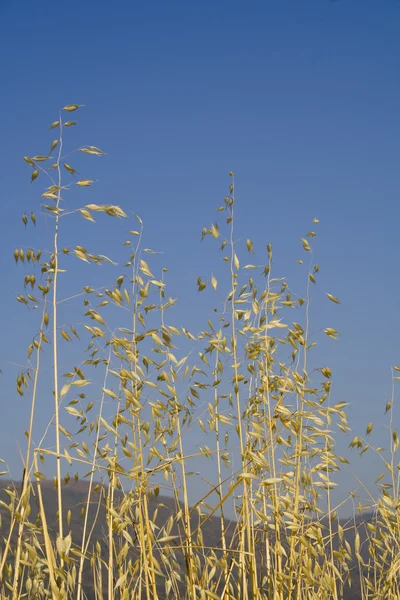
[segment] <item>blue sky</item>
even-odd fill
[[[296,285],[302,282],[296,261],[301,255],[300,237],[310,229],[313,217],[320,218],[315,259],[322,266],[312,311],[315,327],[335,326],[341,333],[339,343],[322,343],[320,364],[329,364],[334,374],[334,398],[351,402],[349,417],[355,433],[363,433],[369,421],[375,421],[378,444],[387,445],[383,413],[391,388],[391,365],[400,364],[399,333],[399,261],[400,41],[400,2],[393,0],[286,0],[194,2],[172,0],[141,3],[135,1],[54,3],[44,0],[39,4],[0,0],[1,95],[0,148],[1,179],[0,264],[2,275],[1,347],[0,456],[6,458],[15,478],[20,471],[17,444],[27,423],[27,399],[18,398],[14,385],[15,367],[9,364],[25,362],[25,349],[33,335],[33,323],[14,297],[21,292],[21,271],[14,264],[12,252],[30,236],[50,245],[45,223],[40,232],[24,231],[20,214],[38,206],[41,188],[29,185],[30,170],[21,157],[46,153],[53,136],[46,130],[62,105],[78,102],[87,105],[77,116],[81,128],[69,133],[72,145],[91,144],[104,148],[108,157],[78,164],[85,176],[98,180],[83,201],[116,203],[141,215],[146,225],[146,246],[164,251],[163,261],[169,268],[170,294],[180,299],[179,318],[194,330],[202,328],[213,305],[209,296],[197,297],[196,277],[209,277],[218,255],[209,244],[199,244],[201,228],[212,221],[229,185],[228,171],[235,170],[238,234],[252,239],[258,250],[273,242],[276,271]],[[81,238],[104,254],[116,252],[119,235],[125,235],[127,225],[118,222],[114,231],[103,219],[96,229],[77,221],[65,232],[78,243]],[[355,462],[355,470],[369,486],[382,469],[370,458]],[[326,290],[341,298],[338,308],[323,298]],[[47,397],[39,409],[39,422],[45,419]],[[351,488],[351,475],[342,475]]]

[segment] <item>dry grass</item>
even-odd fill
[[[94,181],[78,178],[70,164],[76,155],[63,148],[77,104],[64,107],[51,129],[59,133],[50,150],[57,154],[54,165],[47,157],[24,158],[33,170],[32,179],[50,184],[43,190],[41,212],[49,216],[54,227],[52,251],[18,247],[13,256],[29,270],[19,302],[39,309],[38,331],[28,351],[27,369],[17,375],[17,392],[31,398],[22,481],[18,488],[10,486],[2,506],[9,514],[0,557],[0,598],[95,598],[263,600],[323,600],[355,597],[378,600],[400,599],[400,517],[399,513],[398,438],[390,420],[391,449],[384,461],[388,483],[381,483],[381,497],[371,500],[373,515],[365,525],[356,519],[345,532],[331,498],[343,459],[335,454],[335,429],[349,432],[344,403],[331,403],[331,370],[323,366],[309,374],[309,356],[316,344],[309,332],[310,293],[319,275],[313,260],[314,231],[303,238],[306,292],[303,298],[296,295],[285,280],[275,278],[270,244],[261,263],[245,264],[246,255],[255,262],[252,242],[235,241],[234,178],[231,172],[229,192],[218,212],[224,223],[203,229],[203,236],[219,243],[227,270],[228,290],[224,295],[215,277],[197,280],[199,292],[216,294],[221,306],[203,332],[195,335],[177,323],[171,324],[168,310],[175,302],[167,294],[166,269],[153,274],[149,252],[142,246],[143,224],[138,216],[126,247],[125,269],[111,288],[74,290],[74,260],[103,265],[111,261],[105,256],[92,254],[82,246],[59,249],[59,235],[65,219],[128,218],[120,206],[87,204],[73,210],[68,203],[74,189],[90,187]],[[43,360],[52,361],[54,412],[39,444],[32,441]],[[64,505],[69,476],[64,474],[74,466],[87,470],[87,496],[78,516]],[[72,299],[84,302],[85,323],[65,326],[58,316],[63,299],[59,291],[60,280]],[[190,502],[191,462],[201,456],[207,461],[208,493],[195,504]],[[54,465],[58,531],[54,533],[43,495],[47,490],[40,464]],[[73,342],[83,353],[60,383],[63,349]],[[153,510],[162,485],[170,491],[175,507],[166,518],[162,506]],[[212,521],[218,542],[210,547],[202,534]],[[89,145],[75,150],[96,160],[105,153]],[[193,453],[193,431],[201,429],[204,446]],[[106,525],[101,538],[93,534],[103,511]],[[350,444],[362,451],[368,444],[357,435]],[[75,519],[82,520],[76,540],[69,531]],[[86,402],[86,394],[99,383],[95,402]],[[66,427],[75,420],[79,427],[73,436]],[[335,339],[338,333],[328,326],[323,334]],[[339,299],[327,294],[333,308]],[[226,517],[234,513],[234,523]],[[392,415],[392,402],[386,410]]]

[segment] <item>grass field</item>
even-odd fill
[[[24,157],[40,199],[37,214],[21,216],[24,225],[41,227],[44,214],[52,226],[53,249],[31,248],[25,239],[14,251],[14,260],[23,273],[23,289],[17,302],[32,309],[32,342],[27,351],[27,366],[17,375],[17,391],[31,402],[21,428],[21,440],[25,440],[22,475],[17,485],[5,480],[1,488],[1,598],[95,598],[264,600],[394,600],[400,598],[400,537],[398,439],[391,417],[393,398],[386,406],[390,446],[385,455],[380,495],[347,520],[340,520],[331,493],[340,483],[340,469],[348,460],[335,452],[336,431],[348,434],[351,448],[365,452],[374,426],[352,435],[346,417],[346,403],[331,399],[331,372],[310,336],[310,298],[320,270],[312,255],[319,219],[301,240],[299,263],[304,273],[304,295],[299,295],[274,270],[272,247],[268,243],[260,258],[250,238],[237,238],[234,175],[229,173],[228,192],[217,211],[217,220],[201,231],[204,242],[215,244],[226,271],[224,281],[192,274],[200,294],[216,294],[218,307],[199,334],[178,323],[174,297],[169,295],[167,271],[143,244],[143,224],[139,216],[130,218],[128,240],[123,240],[117,276],[94,289],[90,278],[77,291],[74,287],[81,263],[113,269],[113,261],[101,254],[92,254],[84,244],[68,246],[60,234],[67,219],[85,219],[91,227],[97,219],[129,219],[123,206],[84,203],[85,190],[96,183],[76,173],[74,160],[79,161],[105,159],[103,150],[92,146],[68,149],[78,105],[67,105],[50,128],[55,138],[51,146],[52,156]],[[40,442],[33,434],[42,389],[54,402]],[[193,503],[193,460],[199,461],[209,489]],[[320,335],[336,340],[339,332],[327,326]],[[334,309],[341,301],[328,291],[326,299]],[[204,442],[193,452],[193,434]],[[63,301],[66,290],[78,309]],[[73,209],[69,199],[77,193],[79,205]]]

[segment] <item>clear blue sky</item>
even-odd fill
[[[205,323],[210,300],[198,299],[195,282],[198,275],[209,277],[216,256],[209,245],[199,245],[200,230],[211,221],[227,190],[229,170],[235,170],[237,211],[241,235],[251,237],[257,249],[272,241],[278,274],[300,283],[297,260],[301,253],[299,241],[316,215],[321,220],[315,260],[322,266],[313,311],[314,327],[335,326],[341,334],[339,343],[322,343],[320,364],[330,364],[334,374],[334,399],[352,402],[348,415],[356,433],[363,433],[369,421],[376,421],[377,441],[386,446],[383,412],[391,387],[391,365],[400,364],[399,276],[400,38],[400,2],[393,0],[268,0],[197,2],[175,0],[59,3],[0,0],[1,110],[0,131],[1,196],[0,247],[2,293],[0,365],[3,371],[0,399],[0,455],[7,459],[15,477],[20,473],[17,445],[27,424],[26,400],[18,398],[14,384],[15,369],[7,363],[25,361],[25,349],[34,332],[30,319],[14,297],[21,292],[21,270],[16,268],[12,255],[15,247],[28,242],[20,220],[22,213],[38,206],[40,188],[29,185],[30,172],[22,156],[47,153],[52,136],[46,130],[63,104],[79,102],[87,106],[78,114],[80,129],[70,134],[74,144],[93,144],[105,149],[109,156],[89,163],[84,174],[99,181],[86,197],[93,202],[112,202],[139,213],[146,223],[146,245],[165,251],[163,259],[170,270],[170,293],[180,298],[179,316],[195,331]],[[105,253],[113,248],[118,235],[102,221],[97,229],[78,222],[70,232],[79,244],[79,235]],[[368,457],[355,468],[368,485],[381,470],[373,471]],[[323,291],[334,293],[343,301],[338,308],[324,299]],[[48,396],[39,408],[43,420]],[[125,231],[120,223],[115,231]]]

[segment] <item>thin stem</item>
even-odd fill
[[[54,255],[53,304],[53,359],[54,381],[54,396],[55,416],[56,438],[56,449],[57,455],[56,459],[57,471],[57,496],[58,506],[59,536],[63,540],[63,506],[61,482],[61,470],[60,437],[59,400],[58,366],[57,311],[57,290],[59,265],[58,252],[59,220],[59,211],[61,200],[61,189],[62,179],[60,162],[63,144],[63,128],[61,112],[60,111],[59,122],[60,131],[59,136],[59,148],[57,165],[58,179],[58,184],[55,223],[54,246]]]

